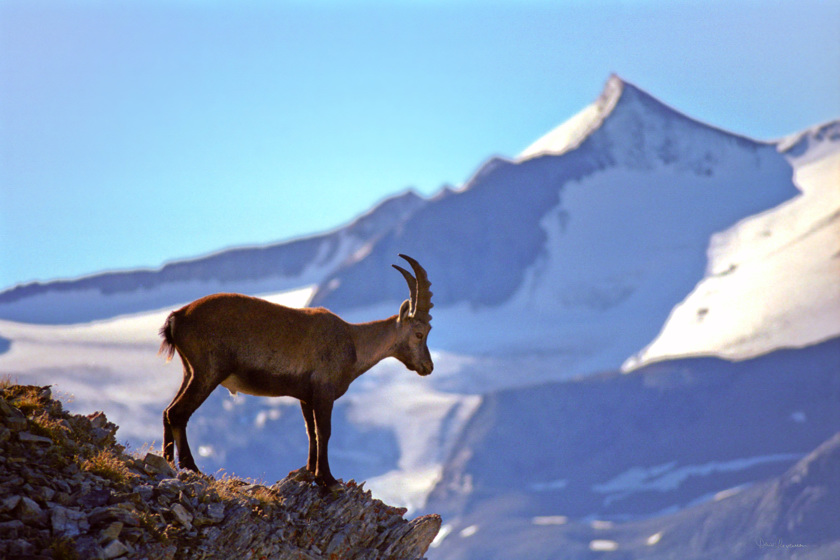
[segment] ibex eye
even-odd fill
[[[418,339],[422,339],[423,338],[423,334],[419,332],[415,333],[415,335]]]

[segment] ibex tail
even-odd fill
[[[159,331],[160,336],[163,338],[158,354],[164,354],[166,357],[166,362],[169,362],[172,358],[176,350],[173,337],[175,313],[173,311],[167,318],[164,324]]]

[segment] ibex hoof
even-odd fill
[[[194,462],[190,463],[179,463],[179,468],[182,469],[191,471],[198,474],[201,474],[201,472],[197,466]]]
[[[341,485],[336,479],[331,476],[328,477],[316,476],[316,481],[319,485],[331,490],[339,489]]]

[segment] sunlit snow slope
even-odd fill
[[[747,218],[730,228],[713,236],[708,249],[707,274],[686,299],[675,307],[660,333],[652,343],[623,365],[628,370],[657,360],[694,355],[715,355],[732,359],[742,359],[759,355],[778,348],[807,346],[840,335],[840,121],[804,132],[779,144],[779,148],[789,159],[795,170],[794,181],[802,193],[772,210]]]

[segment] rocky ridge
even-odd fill
[[[176,470],[158,454],[129,453],[115,439],[117,427],[100,412],[87,416],[68,414],[52,396],[50,388],[4,384],[0,388],[0,558],[125,558],[170,559],[255,558],[316,560],[363,558],[373,560],[421,559],[440,527],[441,517],[429,514],[410,521],[403,518],[406,509],[389,507],[352,480],[331,491],[317,486],[309,473],[298,471],[270,486],[227,476],[219,478]]]

